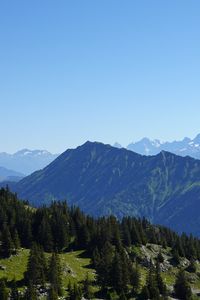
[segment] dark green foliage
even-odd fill
[[[163,263],[164,262],[164,258],[161,251],[159,251],[159,253],[157,257],[158,264],[159,263]]]
[[[47,266],[45,257],[42,248],[36,244],[33,244],[32,248],[31,249],[28,261],[27,270],[25,273],[25,279],[27,283],[31,282],[33,284],[39,284],[44,285],[47,279]]]
[[[6,282],[5,279],[0,279],[0,299],[3,300],[8,300],[8,290],[6,286]]]
[[[91,282],[88,276],[88,273],[84,281],[83,282],[83,296],[87,299],[91,299],[93,296],[93,294],[91,286]]]
[[[51,284],[53,291],[55,291],[56,294],[60,296],[62,295],[62,279],[61,275],[62,275],[60,263],[59,258],[57,254],[58,253],[53,253],[50,259],[49,265],[48,276],[49,281]]]
[[[48,292],[48,294],[47,299],[50,300],[58,300],[58,295],[56,291],[53,286],[51,286]]]
[[[138,293],[140,286],[141,276],[137,263],[136,266],[132,268],[130,275],[130,283],[132,286],[132,294],[135,295]]]
[[[1,255],[4,257],[8,257],[12,254],[14,253],[15,249],[15,247],[11,236],[10,231],[7,225],[5,224],[4,224],[1,237]]]
[[[11,286],[11,290],[10,299],[13,300],[20,300],[20,296],[18,291],[16,282],[17,281],[13,280]]]
[[[160,266],[158,260],[157,263],[155,273],[155,277],[158,289],[160,294],[165,296],[167,293],[167,288],[161,276]]]
[[[97,283],[101,288],[102,298],[108,294],[112,295],[113,291],[117,292],[117,297],[127,297],[132,296],[137,297],[140,290],[140,273],[136,261],[136,255],[131,255],[132,249],[137,249],[136,245],[145,245],[154,241],[158,245],[172,248],[173,259],[177,261],[183,256],[191,260],[190,271],[194,271],[195,266],[194,261],[200,259],[200,241],[192,236],[188,237],[185,233],[180,236],[168,228],[153,225],[145,219],[137,219],[132,217],[128,217],[118,220],[113,216],[99,218],[95,219],[82,213],[80,209],[75,207],[69,209],[66,203],[57,202],[53,202],[50,207],[43,207],[36,210],[29,207],[24,203],[17,200],[16,196],[8,191],[10,190],[0,189],[0,227],[1,255],[5,257],[15,253],[20,243],[23,247],[27,245],[32,241],[32,244],[27,267],[25,274],[25,283],[29,286],[24,299],[34,299],[35,295],[34,286],[39,285],[51,284],[51,288],[49,292],[49,297],[56,297],[62,295],[61,269],[57,254],[53,253],[47,267],[43,247],[48,252],[54,250],[63,251],[79,248],[84,248],[86,255],[92,256],[92,262],[96,272]],[[146,284],[142,291],[141,295],[154,299],[165,298],[167,293],[165,284],[162,279],[159,264],[163,262],[163,258],[161,250],[157,258],[157,265],[155,269],[152,265],[147,278]],[[76,285],[68,289],[71,299],[79,299],[82,294],[80,287]],[[85,297],[91,297],[91,285],[87,277],[83,283],[83,293]],[[176,293],[178,290],[178,279],[175,286]],[[13,294],[16,293],[16,288],[13,288]]]
[[[82,292],[80,287],[81,286],[77,285],[77,283],[74,283],[72,287],[71,284],[70,284],[68,288],[68,292],[69,296],[68,295],[68,300],[81,300],[82,296]]]
[[[177,275],[176,281],[174,286],[174,290],[175,296],[179,299],[183,300],[187,300],[191,299],[192,294],[191,289],[191,288],[187,279],[185,272],[182,270],[181,269]]]
[[[150,298],[150,294],[147,286],[145,286],[147,285],[143,286],[142,291],[141,291],[139,299],[144,300],[148,300]]]
[[[24,299],[22,300],[37,300],[38,298],[36,292],[36,290],[33,284],[31,283],[33,282],[29,282],[27,286],[26,293],[25,291]]]

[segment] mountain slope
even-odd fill
[[[0,166],[4,167],[5,168],[11,169],[24,174],[30,174],[35,171],[43,168],[53,161],[58,155],[54,154],[52,154],[49,152],[45,150],[35,150],[23,149],[13,154],[9,154],[4,152],[0,153]]]
[[[14,190],[18,192],[19,196],[24,199],[28,199],[33,205],[39,206],[54,199],[67,199],[68,203],[78,205],[86,212],[96,216],[113,213],[119,217],[126,215],[145,216],[154,222],[170,226],[177,230],[181,231],[192,232],[200,236],[200,220],[198,213],[200,206],[200,161],[187,157],[184,158],[167,152],[162,152],[155,156],[142,156],[133,152],[123,149],[118,149],[105,144],[88,142],[83,145],[73,150],[67,150],[48,166],[42,170],[36,172],[17,183]]]
[[[197,159],[200,159],[200,134],[193,139],[187,138],[186,136],[183,140],[179,141],[167,142],[162,142],[156,139],[157,140],[151,140],[147,138],[144,138],[139,141],[135,143],[132,143],[127,146],[127,149],[143,155],[155,155],[164,150],[181,156],[190,156]]]
[[[13,180],[14,181],[18,181],[22,179],[25,175],[21,173],[11,170],[7,169],[3,167],[0,167],[0,182],[5,181]]]

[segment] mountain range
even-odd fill
[[[20,180],[24,177],[25,177],[25,175],[21,173],[11,170],[7,169],[3,167],[0,167],[0,182],[8,181],[12,181],[16,182]]]
[[[165,142],[161,142],[159,139],[152,140],[146,137],[134,143],[131,143],[126,147],[127,149],[143,155],[155,155],[164,150],[181,156],[190,156],[197,159],[200,159],[200,134],[199,134],[193,139],[191,139],[187,137],[180,141]],[[118,148],[122,147],[119,143],[115,143],[114,146]]]
[[[49,152],[45,150],[35,150],[23,149],[13,154],[9,154],[5,152],[1,152],[0,155],[0,166],[13,171],[27,175],[30,174],[35,171],[43,168],[46,166],[55,159],[58,155],[56,154],[52,154]],[[1,172],[0,175],[1,177]]]
[[[190,233],[200,236],[200,161],[189,157],[181,157],[171,153],[163,151],[154,156],[146,156],[138,154],[123,148],[121,149],[95,142],[88,142],[74,149],[69,149],[42,170],[37,171],[21,180],[21,181],[10,186],[13,191],[17,192],[20,198],[29,200],[32,205],[39,206],[44,204],[48,204],[53,200],[67,200],[69,204],[76,204],[87,213],[91,214],[95,216],[113,214],[120,218],[127,215],[141,217],[145,216],[154,223],[162,224],[170,227],[180,232],[184,231]]]

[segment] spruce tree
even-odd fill
[[[116,252],[115,255],[114,260],[113,258],[112,269],[111,273],[112,279],[112,287],[116,290],[118,294],[121,294],[126,288],[125,284],[124,286],[123,275],[123,270],[122,261],[120,256],[118,252]]]
[[[53,253],[50,259],[49,266],[48,274],[49,282],[50,282],[52,287],[56,293],[60,296],[62,295],[62,275],[59,257],[57,253]]]
[[[43,251],[41,247],[36,244],[33,244],[32,248],[31,248],[28,261],[27,270],[25,273],[25,279],[27,283],[32,282],[32,284],[37,284],[44,285],[46,281],[47,273],[47,268],[45,256]]]

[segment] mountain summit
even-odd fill
[[[39,169],[41,169],[48,165],[51,162],[59,155],[55,154],[52,154],[49,152],[45,150],[35,150],[23,149],[13,154],[10,154],[3,152],[0,153],[0,166],[4,167],[5,168],[14,170],[14,171],[22,173],[27,175]]]
[[[168,151],[181,156],[190,156],[197,159],[200,159],[200,134],[199,134],[193,139],[191,139],[187,137],[180,141],[166,142],[162,142],[158,140],[151,140],[147,138],[144,138],[137,142],[129,144],[127,147],[127,149],[138,153],[144,155],[155,155],[159,153],[159,152],[163,150]]]
[[[62,200],[66,199],[69,203],[78,205],[86,212],[95,216],[113,214],[119,217],[129,215],[141,217],[145,216],[153,222],[163,224],[172,227],[178,231],[191,232],[200,236],[200,221],[199,217],[200,201],[200,161],[187,157],[181,157],[168,152],[164,151],[155,156],[143,156],[122,148],[121,149],[95,142],[88,142],[74,149],[70,149],[62,154],[50,164],[42,170],[36,172],[17,183],[14,189],[22,199],[28,199],[30,203],[36,206],[40,206],[43,204],[48,204],[53,200]]]

